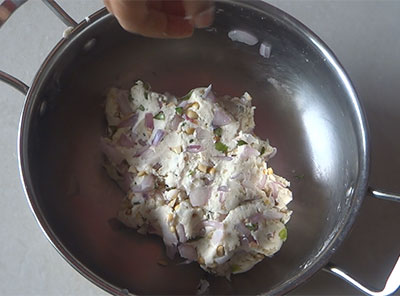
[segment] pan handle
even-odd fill
[[[0,5],[0,28],[16,10],[28,0],[4,0]],[[54,1],[56,0],[42,0],[50,9],[62,22],[68,26],[76,27],[79,24],[69,15],[62,9],[63,8]]]
[[[19,7],[28,0],[4,0],[0,5],[0,28]],[[68,26],[75,27],[79,24],[70,16],[53,0],[42,0],[56,15],[62,22]],[[29,87],[25,83],[9,74],[0,70],[0,80],[8,84],[16,89],[25,95],[28,93]]]
[[[395,194],[384,192],[369,187],[368,189],[368,193],[373,197],[380,199],[391,201],[393,201],[400,202],[400,196]]]
[[[323,270],[332,274],[344,280],[367,295],[376,296],[384,296],[393,294],[400,286],[400,256],[399,256],[396,263],[393,268],[386,282],[385,286],[382,291],[371,290],[366,287],[352,277],[347,273],[332,263],[328,263],[323,269]],[[386,200],[400,202],[400,196],[390,193],[383,192],[369,187],[367,192],[373,197]]]
[[[18,79],[0,70],[0,80],[3,81],[16,89],[25,95],[26,95],[29,89],[29,88],[25,83]]]
[[[367,295],[376,296],[385,296],[393,294],[400,286],[400,257],[398,257],[397,261],[386,282],[385,286],[382,291],[377,291],[371,290],[366,287],[360,283],[344,271],[332,263],[328,263],[323,269],[323,270],[332,274],[344,280]]]

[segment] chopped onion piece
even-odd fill
[[[178,234],[179,242],[184,243],[187,241],[187,238],[184,227],[181,223],[179,223],[176,228],[177,234]]]
[[[177,115],[176,114],[171,122],[170,121],[169,127],[172,131],[176,131],[180,123],[181,121],[182,123],[183,119],[181,116]]]
[[[130,105],[129,98],[129,91],[123,90],[119,90],[116,97],[116,100],[119,107],[120,111],[123,115],[127,115],[132,112],[131,103]]]
[[[260,44],[259,50],[259,54],[264,57],[267,58],[269,58],[271,54],[271,45],[269,43],[265,42],[264,42]]]
[[[145,126],[150,129],[152,130],[154,127],[154,122],[152,113],[146,113],[145,116]]]
[[[136,145],[135,144],[132,140],[132,139],[127,136],[126,134],[122,133],[119,138],[117,144],[123,147],[132,148]]]
[[[157,146],[162,140],[165,134],[164,130],[158,129],[155,134],[153,139],[152,144],[153,146]]]
[[[139,139],[138,142],[141,146],[146,146],[147,144],[147,142],[142,139]]]
[[[252,46],[258,43],[258,38],[256,37],[252,34],[248,32],[240,30],[233,30],[228,33],[228,37],[233,41],[235,41],[247,44],[248,45]]]
[[[215,230],[211,239],[211,240],[214,244],[218,244],[223,239],[224,235],[224,230],[222,229],[219,229]]]
[[[241,155],[241,157],[247,159],[254,156],[258,156],[259,154],[259,152],[255,149],[249,145],[245,145],[243,151]]]
[[[203,180],[205,185],[209,185],[214,181],[207,178],[204,178]]]
[[[118,125],[119,128],[126,127],[133,127],[136,123],[138,119],[138,114],[133,114],[128,117],[122,120]]]
[[[260,189],[263,189],[264,188],[266,183],[267,177],[265,174],[262,174],[262,176],[258,184],[257,183],[257,187]]]
[[[206,140],[210,138],[210,133],[204,129],[203,129],[199,127],[197,128],[196,129],[196,136],[197,140],[201,142],[201,141]]]
[[[221,222],[224,221],[224,220],[227,216],[227,214],[219,214],[218,219],[217,217],[217,221]]]
[[[271,220],[282,219],[284,216],[284,214],[280,212],[272,210],[267,210],[269,211],[264,211],[263,214],[265,218]]]
[[[239,232],[240,236],[240,238],[241,244],[245,244],[246,245],[250,242],[251,242],[255,241],[251,234],[250,230],[242,223],[240,223],[235,225],[235,229]]]
[[[187,145],[186,151],[192,153],[197,153],[202,151],[202,149],[201,145],[189,145],[188,147]]]
[[[178,250],[181,257],[190,260],[197,260],[197,254],[196,249],[192,246],[188,244],[181,244],[178,246]]]
[[[220,192],[219,197],[219,201],[221,204],[225,202],[226,199],[225,192]]]
[[[229,178],[234,179],[242,179],[243,175],[243,173],[239,172],[238,172],[234,174]]]
[[[136,151],[135,157],[139,157],[150,148],[150,145],[144,144],[146,145]]]
[[[209,101],[214,103],[216,100],[216,98],[212,90],[212,84],[210,84],[204,91],[203,98]]]
[[[221,257],[217,257],[213,260],[218,264],[221,265],[228,261],[232,256],[232,254],[227,254]]]
[[[187,100],[183,100],[185,101],[181,101],[178,105],[177,107],[180,107],[185,108],[188,102]]]
[[[235,228],[239,233],[240,234],[247,237],[251,236],[251,232],[250,231],[243,223],[238,223],[240,224],[235,225]]]
[[[231,161],[234,159],[232,157],[226,156],[221,156],[217,155],[219,156],[212,156],[218,159],[227,161]]]
[[[256,213],[254,214],[248,218],[249,222],[253,223],[254,224],[258,223],[264,220],[265,218],[265,216],[261,213]]]
[[[218,191],[227,192],[229,191],[229,188],[225,185],[220,186],[218,187]]]
[[[215,126],[217,127],[226,125],[232,122],[232,120],[230,116],[223,110],[221,109],[217,109],[214,114],[214,117],[212,122],[213,126]]]
[[[132,191],[136,193],[141,193],[148,192],[154,189],[154,177],[151,175],[145,175],[143,178],[142,183],[139,185],[134,186],[132,187]]]
[[[224,225],[222,222],[210,220],[206,220],[202,222],[202,225],[205,227],[211,227],[217,229],[223,229]]]
[[[196,187],[190,192],[189,196],[190,202],[192,205],[193,206],[203,206],[207,203],[211,193],[209,188],[207,187]]]

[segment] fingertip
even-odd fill
[[[185,9],[185,19],[189,20],[195,28],[204,28],[210,26],[214,20],[215,8],[214,2],[209,0],[196,1],[188,0],[184,0],[183,4]]]
[[[201,12],[193,17],[192,21],[194,26],[197,28],[205,28],[211,25],[214,19],[215,9],[215,8],[216,7],[212,6],[206,10]]]
[[[172,16],[168,16],[168,22],[167,29],[165,33],[167,38],[184,38],[189,37],[193,34],[194,28],[192,24],[187,20],[181,17]]]

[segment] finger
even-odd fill
[[[184,0],[183,4],[185,9],[186,18],[190,20],[193,25],[197,28],[203,28],[207,27],[211,25],[214,19],[215,7],[213,1],[207,0],[196,1],[188,0]]]
[[[123,28],[129,32],[138,33],[145,36],[159,38],[182,38],[190,36],[193,32],[193,27],[190,22],[181,17],[168,15],[164,12],[159,10],[158,9],[163,7],[156,3],[161,1],[154,1],[148,2],[144,0],[137,1],[121,0],[105,0],[105,3],[109,11],[114,14]],[[151,4],[149,9],[148,3]],[[152,9],[152,7],[157,8],[157,9]]]

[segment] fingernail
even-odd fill
[[[206,10],[203,11],[193,17],[193,25],[197,28],[203,28],[208,27],[212,23],[214,16],[215,7],[213,6],[212,6]]]

